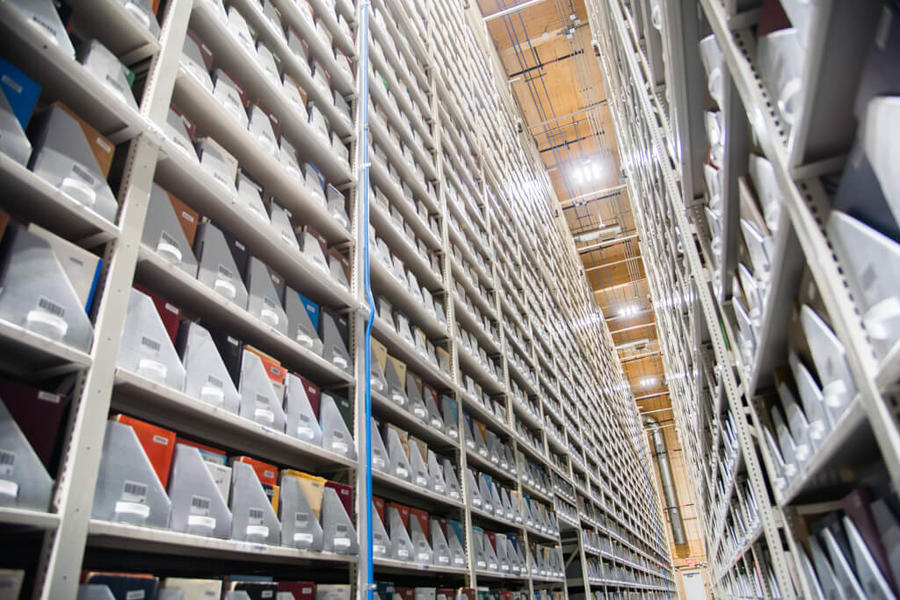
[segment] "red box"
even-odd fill
[[[331,481],[327,481],[325,485],[327,487],[335,490],[343,505],[346,511],[348,516],[352,516],[354,514],[352,509],[353,499],[353,488],[349,485],[338,483]]]
[[[265,485],[274,486],[278,486],[278,468],[272,464],[266,463],[250,457],[244,456],[233,457],[232,462],[243,462],[251,465],[256,473],[261,483]]]
[[[487,536],[490,542],[492,549],[496,551],[496,533],[492,531],[484,531]]]
[[[137,436],[163,487],[166,487],[173,456],[176,436],[174,432],[162,428],[125,415],[120,414],[112,418],[118,422],[131,426]]]
[[[302,581],[279,581],[277,584],[277,592],[290,592],[293,596],[294,600],[315,600],[315,594],[316,586],[314,582]]]

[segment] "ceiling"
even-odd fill
[[[599,63],[592,47],[584,0],[476,0],[507,75],[511,91],[518,102],[527,128],[533,135],[560,202],[560,210],[571,231],[587,277],[619,350],[625,373],[642,410],[659,410],[661,401],[668,407],[668,396],[648,288],[627,190],[622,184],[616,140]]]

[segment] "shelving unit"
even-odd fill
[[[368,580],[364,542],[357,557],[204,537],[97,520],[91,516],[105,426],[111,413],[122,412],[197,440],[354,485],[354,522],[361,541],[372,494],[462,522],[467,567],[415,564],[381,556],[373,559],[374,578],[413,583],[435,578],[449,586],[488,587],[532,594],[539,590],[600,596],[630,589],[645,598],[670,597],[674,592],[668,549],[659,541],[662,520],[658,498],[641,474],[649,455],[610,335],[596,307],[567,232],[555,219],[556,199],[532,141],[517,134],[515,105],[485,57],[491,49],[483,23],[454,1],[385,0],[359,4],[309,0],[317,21],[309,21],[300,2],[272,0],[278,22],[254,0],[225,0],[224,7],[240,15],[328,121],[329,142],[228,27],[213,0],[166,0],[159,14],[161,33],[148,37],[118,2],[79,2],[75,30],[96,36],[139,74],[138,111],[130,108],[72,59],[48,47],[9,5],[0,3],[3,54],[117,145],[116,153],[128,155],[121,166],[116,223],[97,218],[26,169],[0,155],[0,180],[10,191],[0,205],[18,221],[34,221],[105,258],[92,315],[95,343],[89,353],[74,351],[10,324],[0,324],[4,376],[27,376],[33,381],[77,372],[69,427],[50,512],[3,509],[0,522],[46,532],[33,574],[32,598],[74,598],[80,569],[110,564],[111,551],[141,557],[141,571],[170,570],[179,556],[213,559],[236,569],[321,576],[362,589]],[[365,458],[366,416],[365,323],[369,313],[364,286],[363,239],[370,234],[370,274],[376,305],[372,337],[422,382],[456,402],[456,437],[372,389],[372,413],[377,422],[404,428],[453,463],[464,499],[470,497],[468,471],[485,473],[505,487],[522,518],[490,513],[377,469],[367,490],[364,461],[334,453],[116,366],[131,284],[144,286],[194,316],[268,353],[288,369],[351,401],[356,455]],[[351,369],[344,370],[225,298],[139,242],[154,182],[230,233],[294,289],[348,320]],[[172,104],[236,158],[241,168],[292,212],[294,228],[313,227],[351,266],[348,289],[337,284],[287,235],[272,228],[173,141],[165,129]],[[180,63],[189,26],[258,105],[277,118],[300,163],[313,161],[326,179],[347,197],[348,229],[272,154]],[[515,535],[522,572],[483,569],[475,565],[473,527]],[[288,25],[306,43],[307,61],[281,35]],[[603,577],[587,574],[587,555],[611,561]],[[605,536],[608,546],[584,552],[582,531]],[[475,443],[484,430],[499,439],[500,455]],[[335,93],[353,108],[349,122],[334,102]],[[330,90],[311,71],[310,62],[327,71]],[[370,139],[369,162],[364,164],[361,142]],[[567,573],[574,554],[579,558],[577,576]],[[370,223],[362,223],[364,200],[369,199]],[[403,318],[419,331],[396,327]],[[356,63],[348,73],[341,55]],[[348,164],[334,148],[349,150]]]
[[[828,228],[836,187],[854,144],[857,121],[853,105],[876,27],[884,36],[887,10],[879,1],[852,5],[822,1],[809,11],[805,46],[796,48],[803,99],[792,118],[782,114],[786,106],[767,80],[773,67],[761,55],[772,27],[779,30],[783,15],[771,23],[762,2],[588,0],[589,16],[606,81],[628,188],[637,219],[677,426],[701,515],[706,515],[704,535],[714,593],[719,597],[786,598],[814,597],[819,583],[813,569],[803,567],[821,522],[850,512],[844,499],[858,493],[864,508],[896,488],[900,450],[894,396],[896,380],[892,357],[877,354],[850,281],[852,266],[841,261]],[[811,307],[843,348],[857,392],[802,458],[785,455],[788,437],[811,435],[809,426],[778,430],[773,414],[786,410],[805,372],[816,386],[828,381],[801,318]],[[768,229],[768,271],[759,270],[743,220],[751,219],[747,201],[762,204]],[[759,286],[749,330],[743,319],[756,282]],[[834,39],[846,40],[839,60],[827,50]],[[804,400],[799,414],[814,419],[813,405]],[[786,475],[783,459],[797,465],[796,473]],[[658,18],[657,28],[647,16],[652,9]]]

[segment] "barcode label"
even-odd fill
[[[122,500],[129,502],[140,503],[144,503],[146,499],[148,488],[146,484],[138,482],[126,480],[123,487]]]
[[[16,457],[16,453],[6,450],[0,449],[0,475],[7,477],[12,475],[15,467]]]
[[[264,511],[259,508],[250,508],[248,512],[249,518],[249,523],[252,525],[259,525],[263,524],[264,520]]]
[[[305,512],[297,512],[294,519],[295,523],[295,527],[301,529],[306,528],[309,524],[309,513]]]
[[[219,275],[225,278],[229,279],[233,279],[233,272],[228,268],[221,264],[217,266]]]
[[[269,398],[266,396],[262,394],[257,394],[257,403],[262,404],[268,405],[269,403]]]
[[[211,504],[211,499],[207,497],[193,495],[191,498],[190,514],[197,515],[208,516]]]
[[[266,306],[272,309],[276,308],[276,304],[271,298],[267,297],[263,297],[263,301]]]
[[[39,296],[37,304],[38,308],[44,311],[61,318],[65,316],[65,310],[62,306],[43,296]]]
[[[344,524],[340,524],[336,526],[336,533],[340,535],[346,535],[349,531],[348,527]]]
[[[42,18],[41,16],[36,14],[32,14],[31,19],[33,22],[45,30],[52,38],[54,43],[59,44],[56,40],[57,31],[55,27]]]
[[[171,235],[167,231],[162,231],[160,237],[162,241],[170,245],[174,246],[178,246],[177,240]]]
[[[152,339],[142,335],[141,341],[141,345],[145,346],[155,352],[159,352],[161,347],[160,343]]]
[[[209,384],[220,389],[224,387],[224,381],[210,374],[207,379]]]
[[[73,163],[72,168],[72,172],[85,182],[92,186],[96,185],[95,184],[95,178],[87,171],[83,167],[76,163]]]

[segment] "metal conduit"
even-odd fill
[[[653,451],[656,457],[664,497],[665,509],[669,514],[673,538],[676,545],[687,543],[684,524],[678,503],[664,436],[656,419],[645,415],[644,420],[645,425],[649,429],[653,447]]]

